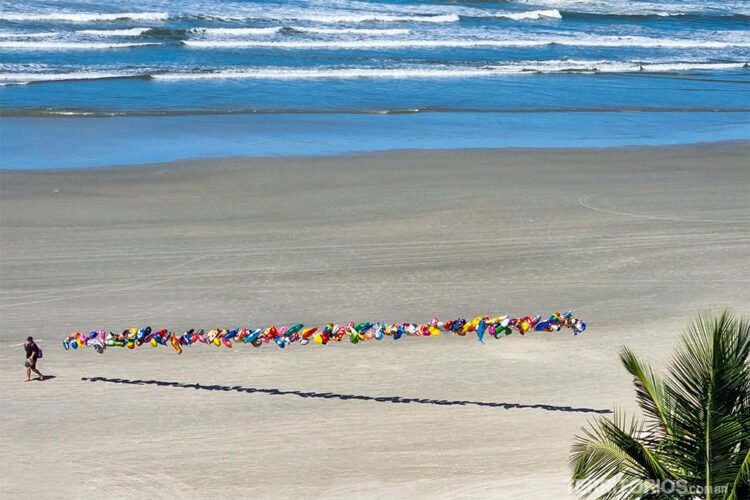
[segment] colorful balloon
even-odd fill
[[[341,324],[329,323],[321,328],[315,327],[305,328],[302,322],[289,326],[258,328],[211,329],[206,334],[203,329],[190,329],[179,335],[168,329],[153,331],[150,327],[125,329],[121,334],[107,333],[105,329],[93,330],[87,334],[77,331],[65,338],[61,343],[65,350],[76,350],[88,345],[101,354],[109,346],[127,347],[132,350],[147,343],[154,347],[169,345],[180,355],[184,348],[200,343],[217,346],[233,347],[232,340],[239,343],[249,343],[257,348],[263,344],[272,342],[282,349],[295,342],[305,346],[311,342],[318,345],[326,345],[332,340],[340,343],[346,336],[352,344],[375,340],[382,340],[386,334],[397,340],[405,336],[422,337],[438,336],[444,333],[452,333],[462,337],[471,332],[476,333],[478,341],[483,343],[486,335],[499,340],[515,331],[522,335],[531,332],[558,332],[565,328],[571,329],[576,336],[584,332],[588,326],[582,319],[574,317],[571,311],[563,313],[555,312],[543,321],[541,315],[512,317],[508,315],[498,316],[476,316],[471,321],[461,318],[442,322],[436,315],[427,323],[404,323],[366,322]]]

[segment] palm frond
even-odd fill
[[[644,491],[647,487],[647,482],[654,479],[675,478],[663,463],[657,452],[646,447],[637,437],[643,432],[642,423],[633,418],[628,424],[624,414],[616,410],[612,420],[602,417],[595,420],[588,428],[583,428],[583,436],[577,436],[571,452],[570,465],[573,477],[572,484],[583,496],[591,496],[599,485],[615,480],[615,486],[605,494],[601,495],[597,498],[630,498],[633,491]]]
[[[625,346],[620,353],[620,360],[627,370],[634,378],[637,402],[647,419],[651,419],[657,428],[666,436],[674,434],[670,409],[671,403],[662,381],[653,371],[649,365],[640,361],[636,354]]]
[[[682,343],[669,367],[669,375],[665,380],[666,391],[673,402],[674,424],[683,436],[674,446],[679,455],[681,467],[691,472],[691,482],[709,487],[734,478],[734,464],[739,463],[737,445],[743,439],[745,426],[737,409],[746,404],[748,371],[747,367],[748,355],[747,341],[738,336],[737,322],[729,312],[716,316],[702,314],[689,326]]]
[[[744,490],[747,492],[750,488],[750,450],[749,448],[735,478],[732,487],[727,494],[726,499],[729,500],[738,500],[740,490],[744,483]]]
[[[621,350],[620,360],[634,379],[636,398],[645,418],[643,423],[634,419],[627,423],[623,414],[616,411],[612,420],[600,418],[590,424],[576,440],[571,451],[570,463],[573,487],[582,495],[608,499],[664,497],[665,491],[648,490],[649,483],[658,480],[684,481],[687,485],[704,488],[708,492],[717,492],[725,488],[727,499],[750,498],[750,317],[737,318],[727,311],[717,314],[700,314],[687,328],[664,377],[659,377],[628,348]],[[615,488],[602,492],[595,489],[605,482]]]

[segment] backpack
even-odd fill
[[[38,352],[37,359],[42,359],[43,357],[43,352],[41,348],[37,344]]]

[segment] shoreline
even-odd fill
[[[319,157],[411,149],[427,150],[440,149],[567,149],[572,145],[577,149],[618,147],[675,146],[709,142],[740,141],[750,139],[750,124],[742,113],[702,112],[689,113],[645,112],[625,115],[615,112],[559,112],[553,121],[544,113],[443,113],[293,115],[209,115],[154,117],[62,118],[1,118],[3,139],[0,145],[0,168],[13,170],[32,169],[99,168],[108,164],[125,165],[159,163],[184,159],[239,158]]]
[[[476,154],[506,153],[517,154],[549,153],[582,154],[607,151],[620,152],[658,152],[662,150],[686,151],[695,150],[717,149],[741,153],[746,150],[750,156],[750,138],[686,143],[667,144],[584,147],[578,146],[562,147],[550,146],[528,147],[485,147],[463,148],[458,147],[434,148],[400,148],[331,154],[250,156],[246,155],[199,157],[187,157],[164,161],[124,164],[115,163],[89,167],[25,168],[0,167],[0,174],[37,173],[62,173],[105,172],[138,169],[142,171],[150,169],[177,168],[213,163],[220,164],[242,162],[267,161],[284,162],[288,161],[329,160],[344,158],[355,160],[376,156],[405,155],[431,155],[437,153],[455,154],[459,153]],[[202,165],[207,168],[213,168],[209,165]]]

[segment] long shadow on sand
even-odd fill
[[[210,391],[216,391],[254,393],[273,395],[285,395],[306,398],[351,400],[370,401],[381,403],[403,404],[407,403],[418,404],[426,404],[442,406],[477,406],[497,408],[508,410],[517,409],[535,409],[575,413],[586,413],[607,414],[612,413],[611,410],[580,407],[562,406],[542,404],[527,404],[500,402],[490,402],[459,400],[442,400],[419,398],[408,398],[396,396],[374,396],[313,392],[234,386],[190,384],[155,380],[134,380],[118,378],[92,377],[82,377],[82,381],[137,385],[150,385]]]

